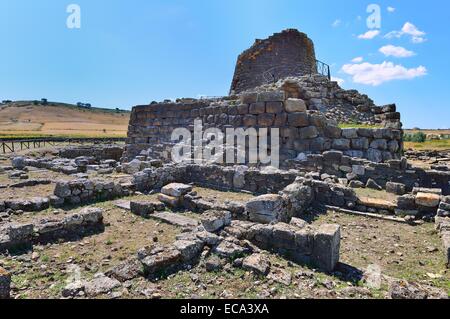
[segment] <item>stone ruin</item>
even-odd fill
[[[28,166],[66,174],[77,179],[57,181],[53,195],[46,198],[0,201],[0,213],[13,214],[42,211],[52,207],[74,207],[141,194],[158,194],[157,200],[134,200],[117,202],[117,206],[143,218],[151,218],[181,227],[183,231],[171,245],[154,244],[139,249],[136,254],[89,281],[69,285],[64,288],[63,297],[77,297],[81,291],[91,298],[120,286],[124,282],[140,276],[154,278],[163,273],[171,273],[195,264],[207,253],[232,261],[232,265],[266,276],[270,265],[263,251],[275,253],[295,263],[308,265],[323,272],[335,272],[340,260],[341,227],[335,224],[311,225],[304,220],[306,215],[319,211],[335,211],[415,225],[425,222],[434,222],[441,236],[446,255],[446,263],[450,265],[450,167],[439,164],[427,169],[414,166],[404,157],[402,124],[395,105],[376,106],[370,98],[354,90],[344,90],[336,83],[317,73],[314,45],[307,36],[295,30],[288,30],[264,40],[259,40],[239,57],[230,95],[222,98],[200,99],[182,99],[133,107],[125,149],[119,147],[73,148],[61,150],[57,159],[14,158],[8,171],[23,180],[16,187],[44,184],[49,181],[25,180]],[[232,165],[218,163],[172,163],[171,150],[176,142],[170,138],[175,128],[187,128],[193,133],[194,120],[201,120],[204,128],[279,128],[281,167],[277,168],[245,162]],[[61,218],[44,218],[31,223],[0,223],[0,252],[21,246],[79,238],[101,231],[104,226],[102,209],[88,208]],[[246,202],[206,200],[193,191],[193,185],[224,191],[245,192],[255,196]],[[358,188],[383,190],[396,196],[395,202],[358,196]],[[11,276],[0,267],[0,298],[8,298]],[[108,175],[117,173],[130,177],[126,182],[107,179]],[[201,214],[199,220],[181,215],[180,210]],[[367,128],[339,128],[343,124],[358,124]],[[217,267],[209,258],[206,264],[207,269]],[[106,178],[89,178],[92,171]],[[265,78],[270,71],[274,78]]]
[[[280,33],[276,33],[267,39],[263,40],[257,39],[252,47],[242,53],[238,58],[230,92],[233,94],[238,94],[242,92],[270,82],[276,82],[277,80],[286,78],[290,76],[299,76],[315,74],[317,73],[316,59],[314,45],[311,39],[305,34],[293,29],[289,29]]]
[[[224,190],[247,191],[264,196],[258,202],[257,211],[252,211],[248,205],[238,219],[254,222],[288,222],[312,206],[323,205],[328,208],[362,213],[368,216],[390,217],[395,221],[411,222],[422,219],[429,221],[436,217],[449,217],[447,203],[450,192],[450,171],[446,168],[424,169],[412,166],[404,156],[401,116],[394,104],[378,106],[367,96],[354,90],[343,90],[337,83],[318,73],[313,43],[306,35],[294,30],[286,30],[265,40],[257,40],[254,45],[239,56],[230,95],[222,98],[200,99],[182,99],[133,107],[124,156],[124,170],[133,170],[135,187],[142,191],[149,191],[173,182],[191,183]],[[280,129],[280,170],[252,164],[247,161],[238,165],[225,165],[220,161],[212,165],[205,163],[171,164],[171,150],[176,143],[170,139],[173,129],[184,127],[194,133],[194,120],[202,120],[204,129],[213,128],[276,128]],[[390,192],[399,196],[397,203],[360,197],[355,194],[355,188],[368,188]],[[291,196],[276,195],[290,187],[298,190]],[[355,124],[356,128],[340,128],[340,124]],[[266,78],[267,70],[276,75],[271,79]],[[158,167],[149,167],[152,162],[158,161]]]

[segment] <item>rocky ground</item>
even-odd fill
[[[12,279],[11,298],[65,298],[68,284],[80,281],[92,283],[90,289],[75,294],[75,298],[341,298],[442,297],[450,295],[450,274],[446,267],[439,236],[432,223],[425,223],[415,226],[329,211],[325,214],[312,209],[304,218],[313,226],[332,223],[341,225],[341,240],[340,263],[333,273],[324,273],[309,267],[296,264],[280,256],[263,251],[259,251],[267,268],[264,276],[242,266],[242,260],[233,261],[221,258],[205,249],[199,261],[172,274],[161,274],[155,278],[147,279],[141,276],[122,282],[103,277],[111,268],[134,256],[140,248],[154,244],[169,245],[175,241],[176,236],[186,232],[185,228],[134,215],[128,210],[116,206],[117,201],[113,200],[89,205],[103,209],[104,230],[69,242],[60,241],[42,245],[34,245],[32,249],[0,255],[0,265],[10,273]],[[32,186],[14,189],[6,188],[0,190],[0,199],[51,195],[57,180],[71,180],[72,176],[43,169],[29,169],[29,178],[50,180],[49,184]],[[79,212],[81,208],[49,209],[40,212],[12,215],[8,221],[23,223],[46,217],[60,217]],[[210,189],[194,188],[198,195],[218,202],[233,201],[247,201],[254,196],[246,193],[222,192]],[[156,200],[157,195],[135,194],[125,200]],[[21,180],[10,179],[7,174],[0,174],[0,184],[9,185]],[[175,212],[198,221],[201,215],[190,212]],[[113,179],[125,179],[125,174],[112,173],[107,176]],[[10,165],[9,159],[3,158],[0,165]]]

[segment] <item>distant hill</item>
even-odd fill
[[[70,104],[55,102],[27,101],[14,101],[0,104],[0,137],[11,136],[21,136],[25,137],[38,136],[66,136],[89,137],[126,137],[129,120],[130,112],[121,110],[96,108],[84,106],[82,107]]]

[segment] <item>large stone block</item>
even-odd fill
[[[306,113],[302,113],[296,112],[298,113],[292,113],[288,114],[288,123],[290,126],[299,127],[304,127],[309,126],[309,121],[308,116]]]
[[[273,194],[267,194],[255,198],[246,203],[246,210],[249,214],[249,218],[251,221],[263,223],[269,223],[273,221],[282,221],[286,219],[287,211],[284,200],[281,196]]]
[[[319,132],[316,126],[307,126],[309,127],[304,127],[299,129],[300,138],[303,139],[309,139],[316,138],[319,134]]]
[[[350,140],[348,139],[334,139],[332,144],[332,148],[338,150],[343,150],[343,151],[351,149],[350,148]]]
[[[202,214],[201,219],[202,224],[206,231],[213,233],[218,231],[227,226],[231,224],[231,216],[232,218],[231,212],[227,211],[222,211],[210,210]]]
[[[244,269],[252,271],[260,275],[266,275],[269,273],[270,269],[270,263],[267,257],[261,254],[252,254],[244,259],[242,265]]]
[[[390,193],[398,195],[404,195],[406,192],[406,187],[404,184],[391,182],[387,182],[386,185],[386,190],[389,194]]]
[[[265,103],[263,102],[256,102],[258,103],[254,103],[250,104],[249,111],[250,114],[256,115],[265,113]]]
[[[314,237],[313,252],[312,259],[313,263],[323,271],[330,272],[334,270],[339,260],[340,241],[341,237],[340,232],[340,226],[331,224],[325,224],[320,226],[318,230],[315,232]]]
[[[258,126],[263,127],[270,127],[273,125],[275,118],[275,114],[265,113],[263,114],[259,114],[258,117]]]
[[[267,102],[266,105],[266,111],[267,113],[278,114],[283,112],[283,102]]]
[[[269,91],[265,92],[262,92],[258,93],[257,100],[257,102],[267,102],[284,101],[285,99],[285,93],[282,91]]]
[[[179,197],[183,196],[192,191],[192,186],[190,185],[178,183],[172,183],[165,186],[161,189],[161,193],[165,195],[175,197]]]
[[[421,206],[433,208],[438,206],[440,202],[440,196],[436,194],[426,193],[422,193],[418,192],[416,196],[416,204]]]
[[[305,101],[301,99],[295,99],[291,98],[286,100],[284,105],[285,107],[286,112],[290,113],[301,112],[305,112],[307,111],[307,107]]]

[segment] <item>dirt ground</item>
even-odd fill
[[[329,211],[326,215],[313,212],[304,218],[313,225],[332,223],[341,225],[341,241],[340,262],[336,271],[330,274],[321,273],[311,268],[293,263],[279,256],[266,253],[271,260],[271,273],[264,278],[224,262],[220,271],[207,272],[203,259],[196,265],[156,281],[139,278],[130,281],[108,295],[102,295],[97,298],[386,298],[388,294],[388,283],[397,278],[445,290],[450,296],[450,273],[446,268],[440,239],[432,224],[428,223],[418,226],[413,226]],[[0,266],[12,273],[12,298],[61,298],[63,288],[76,276],[82,279],[90,279],[98,272],[105,272],[113,266],[136,254],[137,250],[153,243],[170,244],[183,229],[154,220],[141,218],[115,206],[114,200],[90,205],[103,208],[105,228],[103,232],[97,233],[73,242],[61,242],[33,247],[33,250],[13,255],[0,255]],[[43,170],[30,169],[30,177],[51,179],[53,184],[13,190],[0,189],[0,199],[17,197],[24,198],[51,195],[56,180],[73,178],[62,174]],[[206,199],[242,201],[248,201],[253,195],[244,193],[223,192],[196,187],[195,191]],[[64,210],[51,208],[46,211],[13,216],[12,221],[23,222],[50,216],[60,216],[77,212],[80,208]],[[383,276],[383,281],[376,287],[367,284],[362,277],[368,267],[377,267]],[[139,195],[125,199],[155,200],[157,195]],[[4,174],[0,174],[0,185],[12,182]],[[374,197],[385,198],[386,192],[370,192]],[[110,178],[122,179],[124,175],[113,174]],[[186,212],[189,217],[200,218],[197,214]],[[9,165],[9,160],[2,159],[0,165]]]

